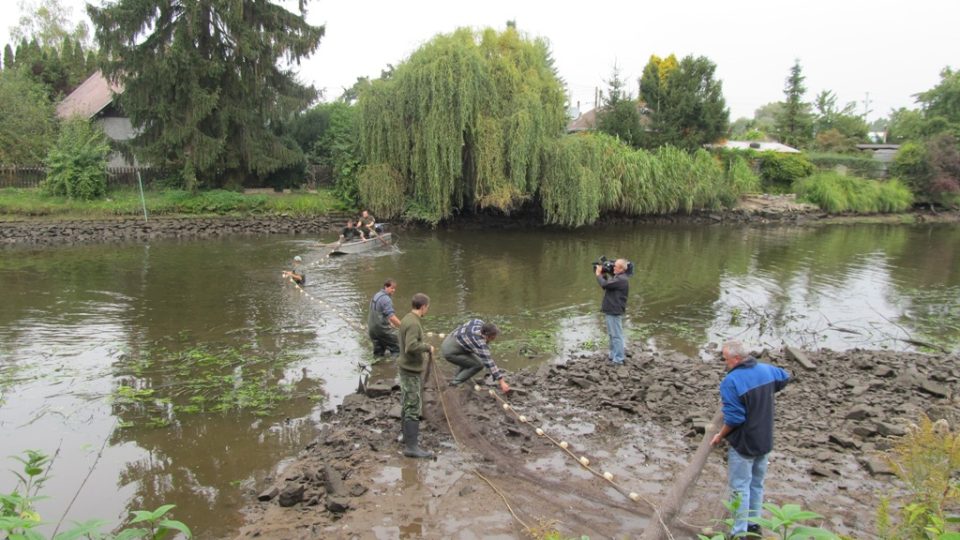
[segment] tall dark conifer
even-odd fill
[[[15,65],[15,58],[13,50],[9,43],[5,45],[3,55],[3,69],[7,70],[12,69]]]
[[[81,84],[87,78],[92,74],[93,70],[91,70],[87,64],[83,48],[79,40],[74,40],[73,47],[73,54],[69,61],[75,77],[74,86]]]
[[[803,85],[804,78],[799,60],[796,60],[785,82],[784,93],[786,99],[781,110],[776,119],[776,128],[780,141],[785,144],[796,147],[806,146],[813,137],[813,116],[811,112],[811,105],[802,100],[807,88]]]
[[[325,28],[305,23],[305,0],[299,0],[299,13],[292,13],[272,0],[121,0],[101,8],[87,6],[103,56],[104,75],[125,87],[119,104],[141,132],[133,143],[145,161],[178,169],[188,189],[201,183],[212,186],[241,184],[250,174],[260,177],[303,160],[300,150],[286,146],[275,133],[277,123],[308,106],[317,96],[316,89],[299,84],[288,64],[299,61],[316,50]]]

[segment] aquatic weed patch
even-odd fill
[[[298,355],[264,352],[247,345],[239,347],[216,347],[200,345],[182,350],[172,350],[162,347],[143,349],[138,353],[123,357],[118,363],[116,373],[116,384],[112,392],[112,400],[124,428],[138,425],[152,427],[164,427],[176,421],[178,415],[205,414],[249,413],[258,416],[270,416],[281,403],[299,397],[310,397],[321,393],[320,380],[296,385],[284,380],[284,369],[303,359]]]
[[[558,343],[559,328],[555,325],[547,328],[521,328],[508,321],[497,321],[504,341],[497,340],[492,347],[512,350],[518,355],[532,358],[542,354],[554,354],[559,352]]]

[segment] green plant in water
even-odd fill
[[[960,472],[960,434],[950,428],[945,420],[932,421],[923,415],[917,425],[911,425],[908,431],[885,457],[898,479],[903,482],[907,490],[907,495],[896,498],[888,497],[883,499],[877,513],[880,536],[885,539],[915,539],[919,540],[960,538],[957,517],[947,514],[951,509],[955,510],[960,502],[960,487],[956,478]],[[895,506],[899,506],[899,511],[891,511]]]
[[[176,414],[223,413],[235,411],[244,411],[260,416],[269,415],[282,403],[294,397],[312,397],[315,393],[315,388],[303,388],[295,393],[291,385],[279,381],[271,383],[271,378],[279,378],[284,368],[300,360],[299,356],[286,354],[270,355],[257,354],[247,346],[212,348],[202,345],[180,351],[169,351],[163,348],[145,349],[138,354],[133,354],[119,371],[119,382],[113,391],[113,401],[124,415],[123,426],[129,427],[136,424],[154,428],[166,427],[176,419]],[[161,379],[166,382],[161,388],[152,388],[151,381]]]
[[[736,326],[740,324],[742,315],[742,311],[739,307],[735,307],[731,309],[730,316],[730,325]]]
[[[39,494],[47,478],[45,472],[51,461],[50,457],[40,451],[32,450],[24,450],[24,457],[16,456],[11,457],[22,465],[22,471],[11,471],[17,478],[17,484],[11,494],[0,494],[0,502],[2,510],[0,514],[0,530],[6,531],[11,538],[16,534],[21,534],[26,538],[30,538],[34,533],[30,530],[41,523],[40,517],[34,509],[34,503],[42,498]]]
[[[16,456],[12,458],[23,465],[22,472],[12,471],[19,481],[10,494],[0,494],[0,533],[5,533],[4,538],[11,540],[44,540],[45,537],[33,529],[43,523],[34,506],[36,501],[45,497],[40,495],[53,460],[43,452],[35,450],[24,450],[24,457]],[[141,525],[137,527],[126,527],[115,534],[104,533],[102,529],[109,523],[104,520],[94,519],[75,524],[72,528],[54,535],[53,540],[72,540],[80,538],[118,540],[161,540],[179,533],[188,539],[193,537],[189,527],[180,521],[164,518],[175,505],[164,505],[153,511],[132,511],[133,518],[128,525]]]

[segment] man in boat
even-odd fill
[[[377,235],[376,226],[376,220],[367,210],[363,210],[356,223],[355,227],[361,231],[368,238],[372,238]]]
[[[444,339],[441,345],[441,351],[445,359],[459,368],[458,372],[450,383],[453,386],[458,386],[467,381],[473,376],[486,367],[492,378],[496,382],[503,393],[509,392],[510,388],[492,358],[489,346],[499,335],[499,328],[494,323],[486,323],[479,319],[472,319],[459,326]]]
[[[298,255],[293,258],[293,262],[292,269],[288,271],[284,271],[282,274],[284,278],[291,278],[299,285],[304,285],[305,281],[305,271],[302,262],[302,258]]]
[[[358,239],[365,240],[366,238],[362,230],[357,228],[354,224],[353,219],[347,221],[345,226],[341,233],[339,241],[342,243]]]
[[[403,455],[408,457],[433,459],[433,454],[419,448],[419,427],[422,410],[422,385],[421,376],[427,365],[428,359],[424,357],[428,354],[432,357],[434,350],[434,346],[425,342],[421,321],[428,311],[430,301],[428,296],[418,292],[412,299],[412,310],[402,320],[397,334],[401,353],[398,362],[402,407],[402,429],[404,446]]]
[[[388,279],[383,283],[383,288],[374,295],[370,301],[367,325],[368,325],[368,334],[373,344],[373,353],[375,357],[398,354],[400,350],[396,328],[402,323],[395,313],[392,297],[397,287],[396,280]]]

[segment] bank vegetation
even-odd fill
[[[639,95],[631,95],[616,66],[598,105],[596,125],[584,132],[567,133],[571,115],[564,85],[545,38],[527,36],[510,22],[504,30],[463,28],[434,37],[396,66],[387,66],[377,79],[361,78],[334,101],[309,106],[316,89],[301,86],[285,72],[269,85],[253,84],[248,96],[235,81],[210,80],[188,68],[193,90],[182,96],[169,86],[179,49],[193,46],[172,35],[159,36],[170,47],[129,49],[150,36],[151,15],[130,14],[115,8],[91,9],[101,50],[95,51],[84,41],[85,58],[74,37],[35,44],[28,39],[6,52],[0,76],[0,99],[14,105],[0,115],[0,166],[43,167],[47,175],[40,192],[0,189],[0,212],[17,216],[132,215],[142,211],[130,192],[109,190],[106,162],[121,154],[150,165],[164,176],[145,197],[148,214],[276,214],[315,215],[341,209],[369,208],[378,218],[436,224],[470,214],[539,215],[545,224],[572,227],[587,226],[608,215],[641,216],[714,211],[732,207],[746,193],[793,193],[831,213],[869,214],[907,211],[914,203],[951,208],[960,205],[960,74],[946,68],[937,87],[917,95],[923,109],[895,111],[887,125],[902,145],[890,167],[857,152],[855,144],[866,141],[868,124],[826,89],[807,103],[801,65],[791,67],[783,101],[761,107],[753,118],[731,123],[715,65],[706,57],[651,56],[642,73]],[[117,104],[137,126],[150,125],[128,144],[108,140],[96,119],[57,120],[53,105],[97,67],[127,87]],[[318,47],[324,28],[307,25],[301,15],[271,5],[263,7],[275,22],[266,31],[271,35],[297,34],[256,58],[275,67],[279,56],[302,57]],[[719,150],[711,145],[726,138],[792,141],[802,153]],[[246,188],[299,189],[324,185],[318,197],[239,195]],[[261,80],[245,68],[253,58],[224,58],[218,69],[238,63],[237,80]],[[231,9],[227,24],[243,31],[250,22]],[[278,104],[251,117],[247,105],[253,102]],[[212,51],[223,44],[217,36],[203,36]],[[67,77],[63,59],[75,58]]]

